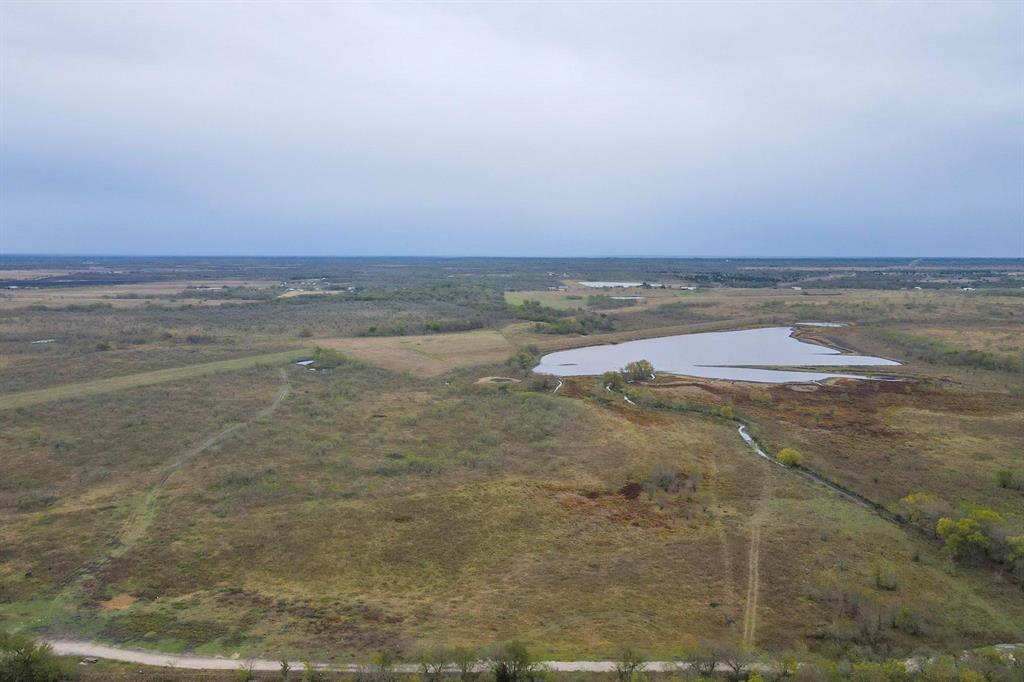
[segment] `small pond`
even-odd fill
[[[704,378],[770,383],[811,382],[834,378],[870,378],[855,374],[771,368],[776,367],[802,367],[896,366],[901,363],[882,358],[842,353],[835,349],[803,341],[793,336],[794,327],[772,327],[746,330],[689,334],[586,347],[556,352],[543,356],[534,372],[559,376],[587,376],[620,369],[632,361],[646,359],[653,364],[655,371]]]
[[[640,287],[645,283],[641,282],[609,281],[581,281],[577,284],[590,288],[631,288]],[[652,286],[662,286],[659,284],[652,284],[648,283]]]

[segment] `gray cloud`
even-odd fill
[[[1019,3],[476,3],[468,4],[236,3],[7,3],[0,5],[0,179],[3,185],[0,252],[602,255],[1023,255],[1024,193],[1024,6]]]

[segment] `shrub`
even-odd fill
[[[537,359],[531,354],[525,351],[519,351],[514,357],[512,363],[523,370],[528,370],[537,364]]]
[[[538,671],[527,648],[523,643],[515,641],[501,646],[493,653],[491,666],[494,677],[494,682],[529,682],[538,676]]]
[[[477,663],[478,655],[476,650],[470,647],[456,647],[451,652],[453,663],[459,674],[460,682],[469,682],[478,676]]]
[[[1007,489],[1020,490],[1024,489],[1024,475],[1020,472],[1007,469],[1001,469],[996,472],[996,481],[1001,488]]]
[[[15,634],[8,634],[0,630],[0,682],[55,682],[72,679],[76,676],[58,657],[54,655],[50,646],[44,643],[38,643],[26,636]]]
[[[677,492],[680,487],[680,472],[674,466],[664,463],[657,463],[652,468],[649,477],[649,483],[652,491],[660,490],[668,493]]]
[[[992,533],[999,526],[1004,523],[1003,518],[996,512],[985,509],[977,509],[957,520],[947,517],[940,518],[936,526],[937,534],[944,540],[947,552],[956,559],[976,559],[986,555],[993,546]]]
[[[902,517],[930,533],[934,534],[938,519],[951,513],[948,505],[934,496],[923,492],[917,492],[906,496],[899,501],[899,512]]]
[[[790,447],[786,447],[779,452],[777,456],[778,461],[785,466],[790,467],[802,465],[803,459],[802,453],[797,449]]]
[[[441,646],[434,646],[420,651],[417,656],[423,679],[434,681],[441,678],[449,664],[453,661],[454,655],[448,648]]]
[[[619,653],[614,667],[616,678],[618,682],[631,682],[635,676],[642,672],[646,666],[644,658],[635,650],[630,647],[624,647]]]
[[[876,588],[888,591],[895,591],[898,585],[898,579],[894,571],[880,564],[876,563],[874,567],[874,581]]]
[[[727,404],[721,407],[719,411],[720,416],[726,419],[734,419],[734,411],[732,405]]]
[[[607,371],[602,374],[602,385],[612,389],[613,390],[622,390],[625,386],[625,379],[622,373],[617,371]]]

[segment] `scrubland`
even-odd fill
[[[1024,468],[1024,297],[1010,287],[934,289],[739,287],[761,279],[730,269],[731,286],[718,286],[707,270],[657,278],[701,289],[654,291],[643,303],[613,308],[596,293],[548,292],[546,283],[594,278],[617,274],[566,262],[517,272],[502,260],[489,275],[482,264],[375,271],[364,263],[336,280],[348,290],[205,307],[165,303],[122,307],[8,307],[0,309],[0,520],[0,616],[6,628],[41,636],[68,636],[167,651],[363,662],[384,651],[407,657],[430,645],[481,647],[510,640],[525,640],[538,657],[563,660],[609,658],[627,644],[654,658],[673,658],[710,640],[848,659],[911,655],[924,649],[948,651],[1020,639],[1024,618],[1020,576],[983,558],[956,559],[929,529],[894,521],[754,455],[736,433],[741,418],[770,453],[794,446],[806,467],[896,514],[908,494],[931,494],[952,510],[993,509],[1014,529],[1024,522],[1024,494],[999,473]],[[810,320],[848,322],[849,327],[806,332],[819,342],[899,359],[898,382],[832,382],[826,385],[770,386],[661,376],[639,388],[660,400],[633,408],[592,378],[568,379],[560,390],[528,372],[540,351],[666,334],[784,324]],[[593,334],[551,333],[590,315]],[[488,375],[520,379],[520,383],[478,384]],[[280,284],[249,270],[245,281]],[[293,362],[316,356],[314,370]]]

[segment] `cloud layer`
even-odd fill
[[[1020,3],[483,3],[479,4],[205,3],[5,3],[0,6],[0,252],[229,254],[616,255],[1024,255],[1024,6]]]

